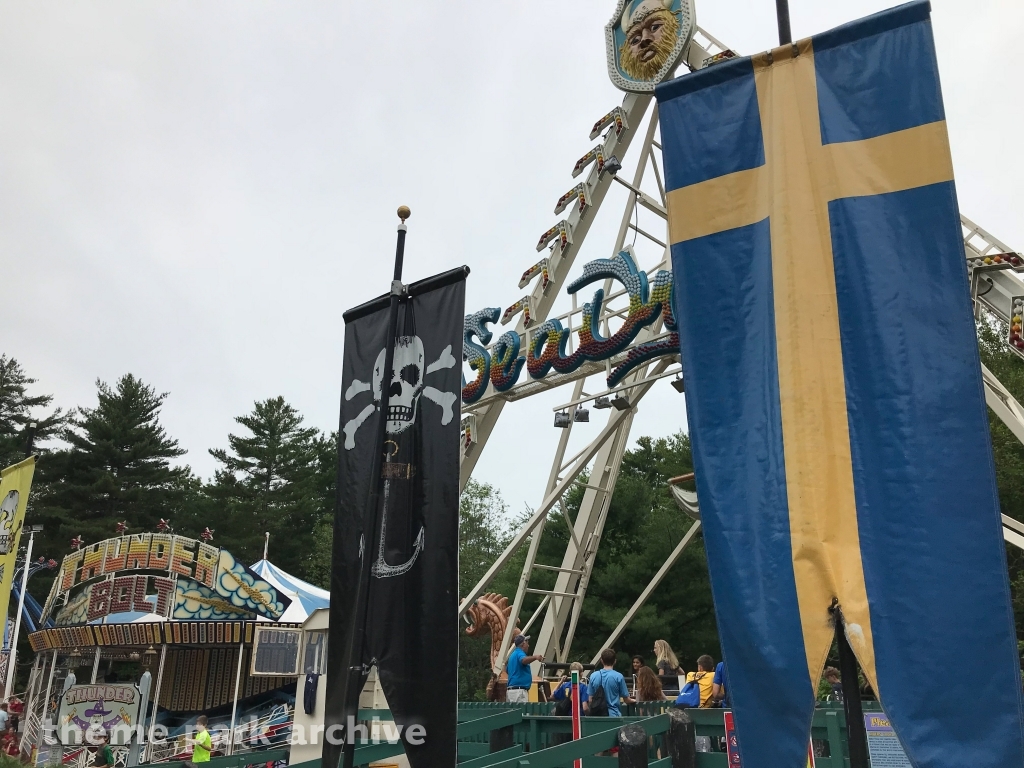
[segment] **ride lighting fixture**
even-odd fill
[[[677,392],[682,393],[684,392],[684,381],[682,376],[678,376],[670,382],[674,389],[675,388]]]
[[[560,411],[555,413],[554,420],[554,426],[563,429],[569,427],[570,423],[570,419],[569,414],[565,411]]]
[[[612,404],[610,400],[607,396],[600,396],[595,399],[593,405],[594,409],[607,409],[612,407]]]
[[[604,170],[612,174],[617,174],[622,169],[622,165],[616,156],[613,155],[605,160],[604,166]]]
[[[574,413],[573,420],[580,423],[589,423],[589,410],[581,407],[577,407]]]
[[[629,410],[631,406],[628,396],[624,394],[617,394],[611,401],[611,405],[618,410],[621,411]]]

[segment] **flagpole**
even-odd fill
[[[838,600],[834,599],[830,611],[834,620],[836,642],[838,647],[840,667],[840,675],[847,729],[850,768],[869,768],[866,739],[866,731],[860,694],[857,662],[845,632],[845,620]]]
[[[13,632],[10,642],[8,664],[3,701],[9,701],[15,680],[18,637],[20,630],[22,615],[24,608],[25,594],[29,573],[34,537],[36,530],[34,525],[29,531],[30,536],[26,551],[26,558],[20,588],[18,607],[15,620]]]
[[[776,0],[777,19],[779,35],[779,44],[784,45],[792,43],[792,36],[790,24],[789,5],[787,0]]]
[[[397,211],[401,222],[398,226],[396,252],[390,295],[389,319],[385,341],[385,359],[382,374],[381,412],[378,419],[371,470],[371,489],[368,507],[369,513],[364,521],[362,554],[356,592],[355,616],[347,661],[349,673],[342,721],[346,728],[342,764],[343,768],[354,768],[355,739],[347,730],[348,723],[357,719],[359,697],[368,670],[363,670],[362,661],[368,612],[368,598],[372,561],[370,543],[375,540],[378,523],[378,512],[389,397],[387,388],[392,376],[395,337],[397,329],[399,304],[406,291],[406,286],[401,282],[407,229],[405,222],[411,214],[410,209],[403,205]]]

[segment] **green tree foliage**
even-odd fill
[[[624,455],[587,594],[573,641],[571,660],[589,661],[599,652],[610,633],[693,523],[672,500],[666,480],[693,471],[689,436],[681,433],[665,439],[640,438],[635,448]],[[721,658],[703,542],[699,534],[652,595],[615,646],[623,666],[632,654],[641,653],[653,665],[653,640],[666,638],[675,649],[685,669],[695,669],[696,658],[705,653]],[[528,509],[503,531],[492,526],[496,515],[486,513],[487,505],[479,502],[499,498],[493,488],[469,485],[464,492],[461,515],[462,527],[462,594],[466,593],[494,559],[487,547],[500,550],[533,512]],[[460,653],[460,696],[465,699],[484,698],[489,647],[476,648],[464,639]],[[546,519],[536,562],[559,566],[569,539],[568,528],[558,508]],[[527,548],[525,543],[487,589],[512,598],[516,592]],[[566,496],[566,512],[574,522],[581,505],[588,478],[584,475]],[[553,589],[556,573],[537,569],[529,582],[532,588]],[[520,623],[527,621],[543,598],[531,593],[524,602]],[[537,623],[530,630],[536,638]],[[486,546],[475,544],[481,538]]]
[[[46,449],[43,443],[59,434],[65,423],[65,417],[59,408],[47,414],[42,412],[52,404],[53,396],[45,394],[30,395],[27,390],[38,381],[28,376],[15,358],[2,354],[0,358],[0,467],[6,467],[23,459],[28,444],[27,437],[30,423],[35,422],[37,426],[34,431],[34,451],[39,452]]]
[[[1024,446],[989,408],[988,411],[1001,512],[1024,523]],[[1024,403],[1024,362],[1005,344],[1006,328],[986,316],[978,325],[978,335],[982,362],[1019,402]],[[1018,638],[1024,638],[1024,552],[1009,544],[1006,549]]]
[[[221,465],[206,493],[216,519],[211,518],[209,525],[218,531],[215,541],[245,562],[253,562],[262,556],[265,532],[269,532],[271,559],[283,569],[301,577],[306,576],[313,544],[314,527],[330,506],[322,494],[330,491],[330,481],[325,479],[321,461],[330,461],[331,451],[315,428],[303,427],[303,417],[280,396],[255,403],[254,411],[235,420],[250,434],[228,436],[229,449],[211,449],[210,453]]]
[[[588,662],[603,648],[603,643],[693,523],[672,500],[667,480],[693,471],[689,436],[680,432],[670,438],[639,438],[635,447],[624,454],[591,579],[572,645],[572,659]],[[653,642],[663,638],[672,645],[685,669],[695,669],[696,658],[705,653],[721,658],[702,536],[697,536],[614,645],[624,665],[633,654],[641,654],[653,665]],[[548,518],[537,561],[549,565],[559,565],[569,539],[567,526],[559,513]],[[583,476],[566,498],[567,513],[574,522],[582,502],[587,478]],[[530,585],[546,589],[554,588],[555,573],[536,571]],[[527,617],[540,600],[526,601]]]
[[[639,438],[636,448],[625,453],[609,513],[578,633],[578,648],[589,660],[600,651],[602,643],[694,523],[671,498],[667,480],[693,471],[690,436],[679,432],[670,438]],[[721,659],[703,537],[697,535],[615,645],[623,662],[636,653],[644,656],[652,666],[654,662],[652,650],[655,639],[666,639],[674,648],[685,670],[696,669],[696,658],[705,653]]]
[[[158,417],[167,393],[160,393],[131,374],[125,374],[112,386],[97,380],[98,404],[92,408],[80,408],[75,411],[63,436],[69,447],[53,453],[42,462],[50,481],[37,489],[36,513],[45,525],[42,551],[48,556],[59,557],[68,551],[70,538],[80,534],[87,543],[115,535],[116,522],[126,521],[129,531],[153,531],[161,518],[172,518],[182,512],[198,486],[188,467],[173,467],[170,462],[186,453],[166,433]]]
[[[333,523],[336,500],[337,486],[336,482],[338,461],[337,443],[338,433],[334,432],[329,437],[320,435],[313,441],[313,451],[315,463],[314,492],[320,506],[317,520],[314,526],[312,546],[307,558],[305,578],[312,583],[325,589],[330,589],[331,561],[333,541]]]
[[[470,479],[460,498],[460,528],[459,573],[460,595],[468,593],[502,552],[507,544],[509,535],[507,507],[498,490],[489,484]],[[462,633],[460,637],[459,666],[459,698],[466,701],[484,699],[486,686],[491,677],[490,666],[491,636],[469,637]],[[487,591],[500,591],[506,580],[497,579]],[[503,592],[511,598],[512,592]]]

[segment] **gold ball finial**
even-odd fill
[[[408,206],[402,205],[397,209],[397,214],[403,223],[411,216],[411,211]]]

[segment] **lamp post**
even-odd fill
[[[4,693],[4,702],[10,698],[16,671],[17,644],[19,635],[29,572],[35,533],[43,529],[42,525],[27,526],[30,537],[27,545],[25,565],[22,575],[18,606],[13,633],[11,638],[7,672]]]

